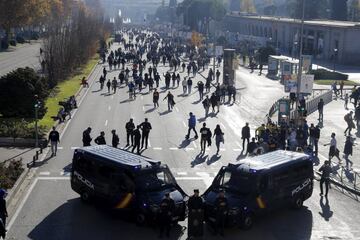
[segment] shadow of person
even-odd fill
[[[325,197],[325,204],[324,203],[324,197],[322,196],[321,195],[320,201],[320,205],[322,209],[322,212],[319,212],[320,216],[322,216],[323,217],[325,221],[329,221],[329,220],[332,216],[333,215],[333,211],[331,211],[328,199],[329,198]]]
[[[191,163],[191,166],[192,168],[195,167],[195,166],[205,162],[208,157],[208,155],[206,155],[203,153],[199,153]]]
[[[193,102],[191,103],[193,104],[197,104],[201,102],[201,99],[198,100]]]
[[[240,154],[236,159],[238,161],[246,158],[248,154],[247,151],[244,155],[244,150],[242,150]]]
[[[206,121],[207,117],[201,117],[203,118],[199,118],[198,121],[200,123]]]
[[[150,113],[154,111],[155,111],[156,107],[154,107],[145,111],[145,114]]]
[[[169,110],[167,110],[163,112],[159,112],[159,115],[162,116],[167,114],[173,111]]]
[[[182,142],[179,146],[179,148],[182,148],[180,149],[185,148],[191,143],[191,140],[190,139],[186,139],[182,141]]]
[[[355,179],[354,173],[352,172],[348,169],[344,168],[344,172],[346,177],[350,183],[353,183]]]
[[[220,159],[221,157],[221,155],[214,154],[212,157],[207,160],[207,165],[210,165],[214,163]]]

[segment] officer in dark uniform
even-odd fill
[[[188,236],[189,238],[194,237],[199,237],[203,236],[203,200],[199,195],[199,190],[195,189],[193,195],[189,198],[188,205],[189,212],[188,229]]]
[[[95,143],[99,145],[106,145],[105,134],[105,132],[101,131],[99,136],[94,140]]]
[[[144,122],[140,124],[142,131],[142,135],[141,148],[143,148],[144,146],[144,140],[145,142],[145,148],[147,149],[148,145],[148,139],[150,131],[152,128],[151,124],[150,123],[146,117]]]
[[[92,144],[90,144],[92,140],[91,135],[90,137],[91,129],[89,126],[83,133],[83,137],[82,139],[84,148],[85,146],[89,146]]]
[[[224,194],[224,190],[220,190],[219,194],[215,201],[216,220],[215,227],[215,235],[220,232],[220,236],[224,236],[224,231],[225,223],[228,212],[228,204],[227,199]]]
[[[140,154],[140,144],[141,136],[140,129],[140,125],[138,125],[136,129],[133,132],[133,136],[134,142],[132,150],[133,153],[136,148],[137,150],[137,154]]]
[[[166,236],[169,237],[170,233],[171,226],[173,213],[175,209],[175,203],[173,199],[171,198],[169,193],[166,193],[164,198],[163,199],[160,204],[159,222],[160,228],[160,233],[159,237],[161,238],[163,235],[164,230],[166,230]]]
[[[131,146],[133,146],[133,132],[135,128],[135,123],[134,125],[133,120],[132,118],[128,121],[130,122],[127,122],[125,126],[127,134],[127,142],[126,146],[129,146],[129,137],[131,140]]]

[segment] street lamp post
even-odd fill
[[[296,118],[296,122],[298,125],[300,117],[298,111],[297,112],[299,105],[300,88],[301,84],[302,73],[303,57],[302,59],[303,46],[303,41],[304,25],[305,7],[305,0],[303,0],[302,12],[301,27],[300,38],[299,45],[300,43],[299,49],[300,47],[299,56],[299,66],[297,80],[297,97],[295,114]]]
[[[38,133],[38,110],[40,106],[40,102],[38,101],[38,97],[36,94],[35,97],[36,101],[34,106],[35,110],[35,148],[38,148],[39,144]]]
[[[333,72],[335,72],[336,68],[335,70],[336,64],[336,62],[338,54],[338,49],[336,48],[334,48],[333,63]]]

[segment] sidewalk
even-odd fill
[[[336,101],[335,99],[330,103],[324,106],[324,118],[323,127],[321,130],[321,136],[319,142],[319,162],[315,164],[315,169],[317,169],[323,164],[325,160],[328,160],[328,154],[329,148],[327,145],[325,148],[324,144],[329,143],[331,138],[331,133],[335,132],[337,141],[337,147],[340,151],[340,158],[342,159],[342,163],[338,165],[338,160],[335,158],[332,159],[332,162],[334,173],[333,175],[334,179],[344,184],[350,188],[354,189],[354,182],[357,186],[359,192],[360,189],[360,179],[358,175],[355,183],[355,175],[354,171],[360,173],[360,147],[356,144],[359,140],[360,136],[360,131],[352,130],[352,139],[355,144],[353,148],[353,155],[348,158],[353,162],[353,166],[348,171],[346,168],[346,163],[343,157],[343,153],[346,136],[344,135],[344,131],[347,125],[344,119],[344,115],[350,111],[354,111],[354,107],[353,104],[348,104],[348,110],[345,110],[344,105],[344,101],[338,98]],[[307,117],[308,124],[314,123],[316,125],[318,122],[318,113],[316,112]]]

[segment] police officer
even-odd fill
[[[171,198],[169,193],[166,193],[165,196],[161,202],[160,205],[159,221],[160,227],[160,233],[159,237],[161,238],[163,235],[164,229],[166,232],[166,236],[169,237],[170,233],[171,226],[173,213],[175,209],[175,203],[173,199]]]
[[[199,195],[199,190],[195,189],[193,195],[189,198],[188,205],[189,212],[188,229],[188,236],[191,237],[199,237],[203,235],[203,200]]]
[[[133,122],[133,121],[132,117],[129,121],[130,122],[127,122],[125,126],[127,134],[127,142],[126,147],[130,146],[129,145],[129,138],[131,138],[131,146],[135,145],[134,144],[133,139],[133,132],[135,128],[135,126]]]
[[[141,148],[143,148],[144,146],[144,142],[145,140],[145,149],[147,149],[148,145],[148,139],[150,131],[152,128],[151,124],[149,123],[147,118],[146,117],[144,122],[140,124],[142,132]]]
[[[56,156],[57,150],[57,145],[60,141],[59,132],[55,129],[57,128],[53,127],[52,130],[49,135],[49,141],[51,145],[52,156]]]
[[[84,148],[86,146],[91,146],[91,144],[90,144],[92,140],[91,135],[90,137],[91,129],[89,126],[83,133],[83,137],[82,140]]]
[[[220,190],[219,194],[215,201],[216,220],[215,227],[215,235],[220,232],[220,236],[224,236],[224,231],[225,223],[228,212],[228,204],[227,199],[224,194],[224,190]]]
[[[140,154],[140,144],[141,136],[140,129],[140,125],[138,125],[136,129],[133,132],[133,136],[134,142],[132,150],[133,153],[136,148],[137,150],[137,154]]]
[[[111,131],[112,135],[112,145],[114,148],[118,148],[117,147],[119,143],[119,138],[117,134],[116,135],[116,131],[115,129]]]
[[[106,145],[105,134],[105,132],[101,131],[99,136],[94,140],[95,143],[99,145]]]
[[[327,197],[328,193],[328,191],[330,183],[330,174],[332,171],[332,169],[330,165],[330,161],[326,161],[323,163],[325,164],[320,167],[319,171],[322,172],[321,178],[320,181],[320,196],[323,196],[323,185],[325,182],[325,197]]]

